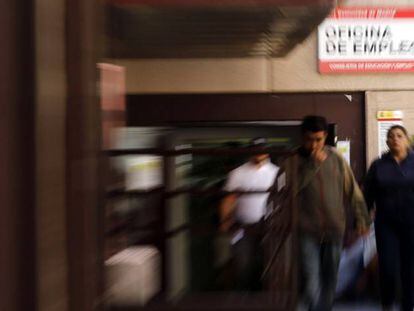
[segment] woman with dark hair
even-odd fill
[[[387,131],[387,144],[390,150],[371,164],[365,181],[364,192],[368,208],[375,214],[375,225],[379,264],[381,299],[383,310],[392,310],[392,306],[395,302],[397,285],[398,273],[400,274],[402,293],[401,311],[412,311],[414,307],[414,154],[410,149],[410,143],[408,134],[405,128],[399,125],[394,125]]]

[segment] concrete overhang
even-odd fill
[[[336,0],[107,0],[107,7],[106,31],[108,42],[107,56],[111,58],[167,58],[256,57],[260,56],[277,57],[283,57],[299,43],[303,41],[328,14],[336,4]]]

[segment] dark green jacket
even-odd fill
[[[295,215],[298,232],[312,235],[323,240],[341,240],[344,234],[346,223],[345,203],[349,203],[349,206],[353,209],[357,225],[368,227],[370,220],[363,196],[350,168],[343,157],[333,148],[326,146],[327,159],[320,164],[316,164],[312,158],[304,156],[298,151],[288,158],[282,166],[281,174],[285,173],[286,183],[286,189],[290,190],[290,195],[293,196],[291,207],[296,209]]]

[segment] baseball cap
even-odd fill
[[[251,140],[249,146],[252,147],[266,147],[268,143],[267,139],[263,137],[256,137]]]

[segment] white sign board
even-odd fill
[[[350,8],[337,8],[332,13],[318,28],[319,71],[323,73],[354,73],[387,72],[414,72],[414,8],[376,8],[352,7]]]
[[[387,137],[387,133],[390,127],[394,125],[403,125],[402,116],[403,118],[403,111],[380,111],[377,113],[378,129],[378,144],[379,156],[388,151],[389,149],[386,143]]]

